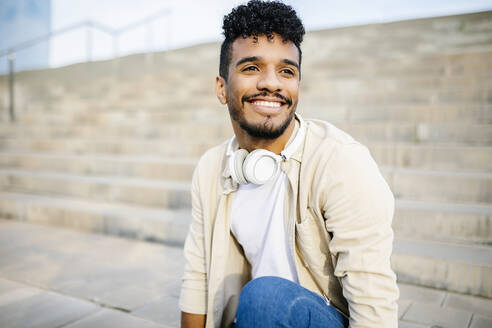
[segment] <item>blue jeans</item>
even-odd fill
[[[284,327],[288,328],[309,327],[338,328],[343,328],[348,327],[348,320],[343,316],[332,306],[327,304],[323,298],[317,294],[308,290],[297,284],[285,279],[277,277],[261,277],[251,281],[242,289],[236,314],[236,322],[233,328],[274,327]]]

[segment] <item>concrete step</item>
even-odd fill
[[[174,122],[141,124],[137,122],[127,123],[113,122],[86,124],[43,125],[17,124],[13,125],[8,123],[0,124],[0,138],[19,137],[47,138],[72,137],[82,138],[95,137],[130,137],[140,139],[165,138],[173,138],[178,139],[189,138],[210,140],[226,139],[233,135],[232,128],[230,122],[212,121],[214,122]],[[403,123],[391,122],[385,123],[365,122],[363,123],[339,123],[337,126],[359,140],[430,143],[446,143],[480,145],[492,145],[492,124],[438,123]]]
[[[325,80],[367,79],[367,77],[354,74],[353,76],[334,77],[330,76],[313,76],[310,83],[301,87],[302,96],[301,100],[315,98],[309,103],[315,102],[324,105],[365,105],[378,106],[405,105],[488,105],[492,105],[490,81],[473,87],[466,85],[460,87],[444,88],[379,87],[375,86],[345,88],[343,84],[331,88],[325,85]],[[106,100],[94,107],[115,108],[122,110],[129,110],[142,108],[169,109],[183,107],[219,107],[215,94],[212,89],[213,84],[209,82],[212,90],[198,94],[188,90],[189,94],[184,94],[180,97],[160,95],[151,97],[144,95],[128,99]],[[48,111],[57,102],[47,101],[40,97],[38,100],[30,99],[27,103],[34,104],[38,103]],[[198,98],[190,102],[189,98]],[[35,105],[29,105],[34,111]],[[64,106],[70,108],[69,103]],[[96,110],[91,108],[90,113]],[[150,89],[157,86],[149,86]]]
[[[453,62],[453,58],[445,55],[434,58],[429,63],[429,58],[423,58],[416,56],[399,57],[392,59],[387,59],[356,61],[361,67],[359,74],[350,79],[349,75],[327,80],[331,73],[340,69],[341,62],[328,58],[316,69],[308,66],[300,87],[306,92],[324,87],[328,93],[337,93],[345,88],[348,94],[356,94],[360,92],[399,91],[406,90],[410,93],[430,91],[460,91],[466,93],[473,92],[474,89],[487,89],[490,84],[490,72],[492,72],[492,61],[482,53],[475,57],[469,54],[466,63]],[[135,103],[134,99],[142,98],[146,104],[145,97],[153,104],[155,99],[159,99],[167,103],[174,103],[171,90],[181,86],[187,88],[179,93],[199,96],[214,95],[214,81],[210,79],[210,75],[195,75],[193,80],[182,78],[173,82],[181,85],[159,83],[156,79],[145,81],[146,77],[142,76],[130,82],[128,90],[118,81],[111,81],[113,87],[103,95],[103,103],[124,102]],[[69,99],[88,101],[95,104],[96,98],[79,95],[80,90],[74,90]],[[400,70],[398,75],[380,72],[381,68]],[[64,99],[63,94],[54,99],[50,98],[51,102]],[[364,70],[371,69],[370,75],[375,78],[370,79]],[[343,63],[350,69],[347,58]],[[190,103],[204,100],[191,99]],[[159,78],[167,78],[166,75],[157,76]],[[146,90],[139,91],[140,87]],[[476,65],[477,61],[482,66]],[[93,89],[97,93],[97,87]],[[492,50],[488,55],[492,54]]]
[[[489,52],[457,56],[442,55],[429,58],[409,55],[388,60],[388,58],[374,60],[369,57],[359,61],[351,55],[348,61],[345,57],[342,62],[322,56],[322,63],[316,63],[311,69],[306,58],[304,65],[305,77],[303,83],[303,93],[308,97],[309,93],[324,94],[328,103],[383,104],[391,104],[398,102],[417,104],[444,104],[455,101],[462,103],[472,100],[487,104],[490,92],[490,74],[492,66]],[[62,104],[69,109],[71,102],[90,104],[89,108],[118,107],[123,109],[147,107],[160,108],[179,108],[184,106],[200,107],[204,105],[216,106],[217,102],[210,78],[216,72],[208,72],[203,75],[194,74],[194,79],[177,79],[173,85],[163,85],[157,81],[171,78],[166,75],[151,79],[144,75],[125,84],[125,80],[102,78],[106,85],[102,86],[93,79],[90,84],[95,84],[88,91],[84,85],[79,91],[71,91],[66,102],[63,98],[63,93],[50,96],[50,91],[39,93],[39,97],[30,97],[29,103],[42,102],[44,107]],[[32,89],[39,89],[39,85],[33,85]],[[336,83],[332,88],[331,83]],[[181,72],[181,76],[187,76]]]
[[[350,45],[336,46],[337,35],[326,39],[313,37],[313,33],[309,33],[305,37],[303,67],[304,77],[315,76],[319,73],[343,77],[351,74],[339,74],[357,72],[361,76],[370,74],[378,77],[396,77],[403,79],[418,77],[455,77],[476,75],[485,77],[492,69],[492,61],[490,57],[492,42],[487,48],[476,51],[448,51],[414,52],[388,51],[379,44],[382,40],[375,42],[369,51],[351,52]],[[193,57],[202,59],[199,64],[210,67],[198,70],[198,65],[189,61],[177,64],[167,60],[161,65],[169,69],[163,71],[155,62],[151,72],[139,71],[125,77],[117,73],[131,71],[132,67],[121,66],[120,72],[113,70],[109,62],[80,64],[53,75],[46,77],[46,72],[31,73],[31,84],[37,83],[41,89],[42,78],[54,83],[62,91],[50,90],[45,86],[45,98],[48,94],[51,100],[55,100],[65,93],[86,100],[94,100],[99,97],[114,99],[127,99],[149,97],[170,96],[188,92],[213,92],[213,82],[208,78],[216,73],[218,43],[200,45],[202,51],[213,51],[214,55],[205,57],[202,52],[194,53]],[[74,80],[70,79],[70,75],[94,82],[76,84]],[[91,70],[95,66],[100,66],[107,74]],[[193,70],[193,79],[187,79],[187,70]],[[365,43],[357,38],[357,47]],[[188,49],[179,49],[182,57]],[[166,56],[170,53],[157,53],[156,56]],[[120,58],[120,61],[132,60],[128,58]],[[21,73],[19,80],[24,81],[24,77]],[[87,71],[79,75],[79,69]],[[36,95],[43,96],[39,91]],[[64,82],[60,84],[63,75]],[[313,46],[317,49],[310,50]],[[345,55],[350,52],[350,56]]]
[[[382,141],[428,143],[432,143],[436,144],[443,143],[447,143],[473,145],[483,145],[485,146],[492,145],[492,124],[475,124],[453,123],[446,124],[428,123],[412,123],[400,124],[396,123],[364,123],[338,124],[338,127],[347,132],[358,140]]]
[[[229,116],[224,108],[218,107],[212,110],[194,111],[190,110],[172,111],[171,110],[158,112],[146,107],[132,110],[116,109],[108,109],[97,112],[88,111],[84,112],[71,112],[65,108],[57,110],[47,110],[43,108],[29,110],[28,112],[20,113],[18,118],[14,124],[8,123],[12,126],[30,125],[32,126],[45,125],[53,127],[57,127],[65,125],[70,126],[77,126],[79,123],[85,126],[94,125],[95,127],[104,126],[132,125],[139,124],[141,130],[149,126],[171,125],[171,122],[190,124],[202,124],[202,129],[208,124],[223,124],[230,123]]]
[[[59,198],[2,192],[0,196],[0,214],[5,217],[24,221],[69,227],[78,230],[98,232],[159,241],[174,244],[182,244],[188,228],[189,218],[184,212],[165,211],[124,205],[98,203],[58,197]],[[469,294],[491,297],[492,247],[487,247],[402,239],[396,239],[394,247],[394,254],[392,258],[393,266],[398,275],[399,281]]]
[[[353,92],[336,91],[336,90],[327,91],[323,85],[323,80],[335,77],[321,77],[318,81],[314,81],[312,89],[307,92],[303,93],[302,97],[308,99],[311,97],[316,97],[317,102],[326,105],[332,105],[336,104],[341,105],[347,104],[352,105],[437,105],[457,104],[464,105],[488,105],[492,104],[492,100],[489,96],[491,93],[491,89],[488,85],[469,89],[460,88],[445,90],[430,88],[421,90],[405,89],[402,88],[397,90],[382,88],[374,88],[374,90],[364,90]]]
[[[490,49],[491,40],[490,33],[490,10],[479,13],[442,17],[437,17],[379,24],[374,24],[323,30],[309,33],[306,37],[305,46],[318,50],[318,53],[325,53],[330,50],[339,49],[339,51],[332,51],[334,57],[341,58],[350,51],[355,56],[366,56],[370,54],[375,57],[381,57],[398,54],[404,54],[465,53],[476,50]]]
[[[195,158],[172,158],[160,156],[145,155],[131,156],[78,155],[70,154],[42,153],[0,152],[0,168],[12,168],[40,172],[53,172],[78,175],[121,176],[149,179],[158,179],[180,181],[191,181],[192,174],[197,161]]]
[[[43,225],[1,219],[0,224],[0,292],[2,303],[0,310],[0,326],[5,327],[26,327],[25,323],[35,322],[44,327],[122,327],[161,328],[179,327],[179,313],[178,302],[181,276],[184,265],[182,249],[159,244],[74,231]],[[492,299],[467,295],[402,283],[398,283],[400,294],[398,314],[400,328],[431,327],[470,328],[489,327],[492,322],[490,311]]]
[[[396,232],[404,236],[414,236],[430,239],[438,237],[442,240],[449,241],[462,241],[482,243],[492,243],[492,225],[490,221],[492,217],[492,210],[487,205],[450,203],[450,199],[469,197],[484,197],[480,192],[480,186],[486,186],[490,181],[481,180],[481,176],[475,173],[458,175],[454,172],[431,172],[415,170],[394,169],[382,167],[383,172],[393,192],[399,199],[395,218]],[[0,167],[4,169],[26,170],[43,173],[53,172],[74,175],[86,175],[123,176],[131,178],[162,179],[190,182],[196,159],[172,159],[155,157],[107,156],[89,156],[34,153],[0,153]],[[445,199],[448,203],[429,202],[433,199]],[[425,199],[422,201],[410,201],[411,197]],[[424,225],[429,228],[422,231]],[[454,188],[457,184],[461,188]]]
[[[130,137],[138,139],[169,138],[181,139],[186,138],[193,139],[210,139],[215,140],[223,138],[224,139],[231,137],[233,132],[230,122],[182,122],[148,123],[143,124],[135,121],[122,123],[118,122],[90,123],[76,123],[57,125],[38,124],[32,127],[33,124],[17,124],[13,125],[8,123],[0,124],[0,138],[4,137],[21,137],[44,138],[48,137],[55,138],[66,137],[89,138],[99,137],[103,138],[120,137]]]
[[[57,100],[46,100],[43,95],[26,99],[20,97],[18,107],[21,110],[27,110],[32,112],[41,110],[47,112],[61,110],[68,112],[81,112],[84,108],[90,113],[95,113],[100,109],[107,110],[116,109],[124,111],[133,111],[144,108],[157,112],[164,110],[162,109],[178,111],[182,109],[195,108],[212,108],[217,107],[218,102],[213,89],[213,84],[210,84],[211,88],[206,92],[202,92],[196,95],[186,89],[191,94],[173,95],[172,94],[166,95],[163,90],[159,95],[141,95],[137,97],[127,99],[119,97],[117,90],[111,94],[103,94],[87,99],[83,97],[76,100],[67,100],[63,99]],[[28,92],[34,92],[35,86],[31,86]],[[93,92],[97,94],[99,90],[95,89]],[[159,88],[154,85],[148,88]],[[173,86],[168,92],[178,86]],[[137,84],[138,80],[133,82]]]
[[[123,107],[104,107],[98,104],[81,103],[84,104],[83,109],[77,109],[78,102],[68,105],[62,105],[52,104],[48,106],[41,103],[28,103],[26,111],[20,113],[17,122],[21,123],[64,124],[84,123],[89,124],[133,123],[135,122],[151,124],[166,123],[178,121],[191,122],[197,121],[204,122],[214,121],[218,119],[220,122],[229,120],[228,113],[226,107],[222,107],[217,103],[209,107],[196,107],[182,106],[178,108],[167,108],[147,106],[139,106],[127,109]]]
[[[492,147],[488,146],[474,146],[452,145],[441,145],[406,143],[381,143],[366,143],[376,161],[379,165],[395,167],[424,169],[428,170],[467,171],[471,171],[492,172]]]
[[[381,169],[396,198],[404,199],[428,201],[462,203],[492,203],[492,173],[484,172],[461,172],[447,171],[425,170],[409,169],[382,167]]]
[[[303,56],[303,74],[307,77],[311,75],[319,77],[334,79],[353,77],[359,77],[392,78],[405,81],[415,79],[475,76],[484,79],[492,70],[492,61],[490,57],[492,50],[492,41],[485,49],[465,52],[455,51],[448,52],[444,51],[420,54],[411,51],[407,53],[395,52],[380,53],[383,49],[379,44],[373,48],[371,55],[351,53],[348,57],[346,53],[347,49],[337,48],[339,53],[325,49],[314,51],[305,61]],[[319,47],[323,47],[323,43],[331,40],[319,40]],[[307,51],[304,46],[303,54]]]
[[[399,309],[398,309],[400,321],[399,328],[438,327],[475,328],[484,327],[490,327],[492,320],[490,310],[492,306],[492,298],[477,297],[430,288],[403,283],[399,283],[400,297],[398,303]]]
[[[326,91],[330,92],[345,89],[349,92],[371,90],[426,90],[435,90],[451,88],[471,91],[475,87],[481,88],[490,84],[490,72],[492,72],[491,47],[490,51],[470,52],[458,54],[439,53],[433,54],[388,54],[382,57],[372,54],[355,55],[339,57],[329,50],[323,51],[306,52],[303,58],[303,79],[301,84],[305,91],[324,86]],[[19,81],[37,85],[32,100],[44,100],[50,103],[57,103],[65,101],[81,101],[102,107],[118,101],[136,104],[134,99],[142,99],[144,104],[158,104],[153,100],[161,99],[168,103],[174,103],[175,96],[215,94],[213,77],[216,73],[215,69],[193,73],[193,79],[187,78],[185,65],[163,72],[155,71],[150,74],[142,72],[128,79],[116,76],[115,72],[110,72],[108,76],[100,77],[95,74],[89,75],[90,83],[75,84],[68,74],[63,84],[54,75],[42,77],[50,83],[43,86],[37,81],[25,81],[23,75],[19,75]],[[188,104],[203,102],[203,99],[189,99]],[[211,58],[210,66],[217,64],[217,58]],[[331,40],[318,40],[320,44]],[[87,67],[97,63],[88,63]],[[30,75],[41,74],[37,72]],[[186,66],[194,66],[187,63]]]
[[[454,243],[481,244],[492,245],[492,204],[467,204],[443,203],[424,201],[419,201],[404,199],[396,199],[395,212],[393,223],[393,227],[396,238],[409,239],[417,239],[431,241],[437,241]]]
[[[329,79],[331,72],[336,71],[345,66],[350,70],[349,59],[342,62],[326,57],[319,67],[303,67],[303,79],[301,83],[302,93],[308,95],[312,91],[324,89],[328,94],[344,92],[348,94],[356,94],[362,92],[400,91],[405,90],[409,92],[450,91],[473,92],[473,89],[486,89],[490,85],[492,68],[492,61],[481,53],[474,57],[470,54],[466,63],[457,62],[451,57],[446,55],[435,58],[429,63],[422,62],[430,59],[411,55],[392,59],[383,59],[375,60],[370,58],[359,60],[350,58],[350,62],[356,62],[362,70],[355,76],[340,76],[335,79]],[[81,102],[99,107],[112,103],[135,103],[134,99],[142,99],[145,105],[148,101],[155,103],[155,99],[159,99],[165,103],[174,103],[174,99],[169,99],[176,86],[168,82],[162,84],[161,79],[170,79],[168,75],[156,75],[150,81],[147,76],[142,76],[126,84],[119,80],[108,81],[106,86],[101,87],[93,86],[90,92],[81,89],[63,93],[54,98],[50,97],[46,100],[54,104],[76,102]],[[172,83],[186,82],[187,91],[189,95],[207,96],[214,94],[214,81],[210,80],[210,75],[195,75],[192,81],[182,78]],[[380,67],[387,68],[391,66],[395,69],[406,70],[397,75],[387,75],[379,73]],[[102,94],[99,102],[92,96],[91,92],[97,95],[100,88],[109,90]],[[467,63],[476,65],[470,71],[465,71]],[[190,82],[201,87],[201,89],[190,87]],[[371,75],[365,74],[364,69],[371,69]],[[480,61],[481,67],[475,64]],[[88,93],[84,97],[81,93]],[[187,105],[183,103],[180,107]]]
[[[147,155],[151,154],[159,156],[197,158],[210,148],[223,142],[226,140],[188,141],[163,139],[141,140],[136,140],[132,138],[106,138],[102,139],[90,138],[85,139],[77,138],[39,138],[35,140],[31,138],[2,138],[0,142],[0,150],[4,151],[29,152],[40,152],[78,154]],[[486,146],[479,146],[421,144],[397,142],[367,142],[360,140],[363,144],[367,145],[376,161],[379,165],[395,167],[414,168],[434,170],[492,171],[492,147]]]
[[[197,106],[184,102],[180,106],[163,108],[162,104],[159,106],[150,106],[146,104],[141,104],[138,106],[129,106],[123,103],[118,106],[101,102],[95,102],[83,100],[68,102],[60,102],[45,104],[42,99],[37,101],[31,101],[26,104],[26,108],[22,111],[18,121],[33,122],[41,122],[45,121],[54,123],[69,122],[91,123],[104,122],[118,122],[124,120],[136,120],[144,122],[167,122],[177,120],[181,120],[188,121],[198,119],[206,119],[210,117],[214,117],[227,112],[217,101],[210,106],[201,105]]]
[[[361,103],[357,101],[343,102],[323,101],[318,95],[310,98],[303,97],[296,111],[306,118],[319,118],[336,124],[343,123],[363,123],[367,122],[382,123],[388,122],[403,123],[420,123],[451,124],[459,122],[470,124],[488,124],[492,122],[492,103],[481,103],[477,102],[463,103],[452,102],[448,103],[411,103],[397,102]],[[164,125],[174,122],[225,124],[230,124],[229,116],[226,107],[218,106],[212,110],[201,113],[197,111],[194,115],[186,110],[173,112],[166,109],[162,113],[158,113],[146,107],[130,110],[118,107],[98,113],[90,111],[83,113],[72,113],[68,110],[49,110],[42,108],[17,111],[17,124],[47,125],[104,124],[110,125],[125,124],[131,125],[137,122],[143,125],[140,129],[145,129],[147,124]],[[4,123],[10,122],[5,118]]]
[[[97,179],[101,176],[159,180],[166,181],[177,181],[190,182],[196,159],[173,159],[154,156],[106,156],[28,153],[0,152],[0,175],[3,168],[5,174],[49,174],[84,177]],[[462,172],[422,170],[380,167],[390,187],[397,198],[443,202],[474,203],[492,203],[492,174],[483,172]]]
[[[492,298],[492,247],[435,242],[405,239],[396,239],[394,245],[392,260],[392,266],[398,276],[399,281],[418,285],[431,287],[468,294]]]
[[[358,139],[376,141],[406,141],[424,143],[445,143],[487,145],[492,144],[492,124],[479,124],[449,123],[445,124],[431,123],[402,123],[393,122],[389,123],[342,123],[337,125]],[[92,128],[85,126],[75,130],[79,132],[81,136],[109,135],[142,137],[153,138],[163,138],[172,136],[176,138],[185,137],[205,138],[210,139],[229,138],[233,133],[229,120],[224,121],[217,117],[217,120],[200,122],[189,122],[157,125],[151,124],[144,126],[136,127],[135,124],[123,126],[119,125],[114,127],[106,125],[108,133],[99,133]],[[66,135],[70,136],[70,132],[62,130]]]
[[[79,232],[36,224],[30,224],[8,220],[0,220],[0,295],[3,303],[0,309],[0,327],[65,327],[69,328],[100,327],[179,328],[179,313],[178,301],[184,262],[183,252],[181,248],[90,233]]]
[[[461,30],[462,26],[468,27],[469,22],[464,15],[459,18],[453,17],[443,21],[435,18],[428,20],[425,24],[420,21],[397,23],[350,27],[309,33],[304,44],[305,52],[304,69],[306,73],[323,70],[339,76],[350,74],[369,74],[379,76],[383,74],[404,75],[438,74],[442,75],[488,73],[490,69],[490,50],[492,43],[490,31],[482,32]],[[97,62],[75,65],[55,71],[44,70],[34,73],[19,74],[17,81],[35,86],[36,94],[57,96],[64,92],[76,93],[73,90],[82,90],[81,95],[92,99],[103,98],[112,92],[115,84],[125,84],[125,92],[115,93],[115,98],[127,97],[131,99],[159,93],[166,93],[177,98],[190,94],[188,90],[198,91],[208,89],[209,83],[203,83],[206,76],[215,76],[216,70],[218,43],[213,43],[153,55],[154,66],[145,65],[145,54],[133,55],[113,61]],[[490,19],[490,12],[483,14],[482,22],[474,26],[487,26]],[[157,82],[162,83],[163,88],[147,88],[148,84]],[[54,82],[56,86],[64,86],[56,91],[45,92]],[[437,21],[445,22],[443,30],[436,31]],[[132,81],[141,76],[146,76],[134,84],[136,91],[131,91]],[[188,79],[189,73],[202,78]],[[192,62],[185,56],[189,56],[200,59]],[[423,68],[413,73],[407,68]],[[149,74],[158,75],[157,79],[148,78]],[[369,69],[365,69],[364,62],[370,62]],[[188,97],[190,102],[196,101],[192,97]],[[326,67],[326,62],[330,62],[332,66]],[[375,66],[379,70],[374,74]]]
[[[297,110],[306,118],[314,118],[326,120],[335,124],[344,123],[356,123],[367,122],[382,123],[386,122],[409,123],[449,123],[488,124],[492,123],[492,105],[460,105],[456,104],[440,105],[397,105],[393,104],[384,106],[352,105],[347,104],[338,106],[325,104],[321,101],[316,102],[316,97],[303,98]],[[69,107],[43,109],[39,106],[29,105],[35,107],[26,112],[19,115],[17,124],[7,123],[12,126],[28,124],[59,126],[81,124],[101,125],[134,124],[138,123],[142,126],[166,124],[170,122],[189,122],[230,124],[229,115],[225,109],[219,106],[209,109],[192,109],[157,111],[151,108],[142,108],[131,110],[103,109],[96,111],[85,110],[78,112],[69,111]]]
[[[488,105],[462,105],[458,104],[438,105],[402,105],[368,106],[354,106],[347,105],[341,106],[325,107],[320,104],[314,104],[302,109],[306,113],[306,117],[313,117],[329,120],[334,116],[331,112],[341,113],[338,116],[340,122],[396,122],[403,123],[407,122],[420,123],[455,123],[459,122],[468,124],[473,123],[479,123],[486,124],[492,122],[492,106]]]
[[[471,52],[456,54],[439,53],[431,55],[421,55],[413,53],[387,52],[385,56],[378,56],[379,46],[370,55],[353,53],[348,56],[344,55],[340,58],[329,49],[323,49],[322,44],[333,40],[317,40],[317,50],[307,54],[303,64],[304,78],[303,83],[311,87],[322,86],[327,82],[352,77],[364,78],[373,77],[376,83],[374,87],[380,86],[377,82],[385,80],[410,81],[410,85],[406,82],[401,85],[390,82],[385,84],[385,88],[392,87],[396,90],[408,89],[412,85],[421,89],[429,86],[428,90],[435,90],[434,86],[452,86],[462,90],[470,89],[474,83],[479,87],[490,83],[479,83],[481,78],[486,79],[492,69],[491,51]],[[64,83],[60,83],[60,74],[45,76],[46,72],[32,73],[29,80],[25,79],[21,73],[18,80],[33,86],[33,101],[44,99],[53,104],[62,100],[64,94],[69,94],[71,99],[91,102],[106,107],[117,102],[123,102],[123,107],[162,106],[163,102],[173,106],[182,107],[186,98],[186,103],[196,105],[207,103],[216,104],[213,82],[209,79],[216,74],[215,69],[209,69],[198,72],[195,65],[187,64],[175,67],[163,72],[154,66],[152,74],[141,71],[129,77],[119,77],[110,69],[106,75],[101,76],[87,68],[97,65],[103,67],[105,63],[89,63],[73,70],[84,69],[90,71],[83,74],[72,73],[80,79],[84,75],[90,83],[76,83],[70,76],[70,69],[65,69]],[[215,55],[208,59],[211,67],[215,67],[217,60],[216,56],[217,44],[204,45],[214,51]],[[188,69],[194,70],[192,79],[184,78]],[[53,85],[62,91],[55,92],[45,85]],[[331,92],[331,88],[324,87],[323,91]],[[173,63],[166,62],[163,66],[169,67]],[[471,83],[465,78],[476,79]],[[338,52],[344,52],[343,48],[337,48]],[[424,79],[420,84],[416,79]],[[200,97],[190,97],[190,95],[200,95]],[[201,56],[198,52],[194,57]],[[112,67],[107,62],[105,66]]]
[[[10,169],[37,174],[49,173],[91,177],[108,176],[145,179],[189,182],[197,159],[177,159],[152,156],[109,156],[31,153],[0,152],[0,168],[8,170]],[[484,172],[463,172],[423,170],[380,167],[390,187],[397,198],[443,202],[480,203],[492,203],[492,174]]]
[[[492,212],[485,204],[456,204],[457,201],[486,202],[490,194],[490,173],[468,173],[399,169],[380,167],[398,201],[407,205],[402,208],[398,207],[395,222],[401,226],[400,232],[405,235],[416,233],[427,238],[439,236],[442,240],[467,241],[482,243],[492,243],[492,232],[489,228]],[[34,171],[29,173],[51,174],[80,175],[111,176],[118,177],[172,180],[190,182],[196,159],[171,159],[152,156],[91,156],[33,153],[2,153],[0,155],[0,167],[4,169],[14,169],[14,171]],[[426,221],[435,228],[418,232],[422,225]]]
[[[210,148],[226,140],[202,142],[200,141],[187,141],[167,139],[137,140],[132,138],[39,138],[35,140],[31,138],[5,138],[0,140],[0,149],[8,151],[47,152],[85,154],[122,154],[126,155],[131,154],[135,155],[148,154],[171,157],[198,157]]]
[[[191,212],[188,208],[177,210],[161,209],[118,203],[109,203],[98,200],[90,201],[71,197],[39,195],[24,193],[16,193],[0,191],[0,217],[21,221],[69,228],[75,230],[100,233],[131,238],[158,242],[173,245],[183,245],[191,220]]]
[[[401,68],[405,67],[407,61],[411,61],[415,69],[422,70],[422,75],[410,76],[403,74],[392,76],[386,76],[378,73],[378,68],[387,64],[388,60],[378,62],[367,60],[360,63],[363,66],[370,66],[373,70],[372,74],[368,76],[360,74],[352,77],[348,76],[334,79],[327,79],[326,76],[336,65],[327,69],[320,69],[309,71],[309,76],[304,76],[301,83],[302,95],[309,99],[312,94],[318,94],[320,89],[324,87],[328,94],[345,92],[347,94],[351,94],[356,95],[361,92],[375,91],[379,92],[384,90],[393,92],[407,90],[410,92],[417,91],[421,92],[428,91],[442,92],[459,91],[471,92],[475,89],[486,89],[492,83],[492,77],[484,71],[471,72],[456,74],[459,72],[451,72],[458,69],[457,63],[450,64],[451,60],[449,56],[442,57],[432,64],[432,68],[439,66],[443,67],[441,73],[434,76],[427,74],[427,67],[422,67],[421,58],[415,56],[399,57],[398,60],[394,59],[394,65]],[[489,58],[484,58],[480,53],[480,57],[473,60],[489,66],[492,72],[492,60]],[[330,59],[326,58],[326,64],[331,65]],[[492,55],[491,51],[488,56]]]
[[[14,169],[0,169],[0,190],[15,192],[24,192],[36,194],[42,194],[77,197],[96,201],[117,202],[162,208],[175,209],[185,208],[191,206],[190,183],[160,180],[109,176],[88,176],[57,173],[36,172]]]

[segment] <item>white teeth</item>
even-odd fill
[[[268,107],[277,108],[281,106],[281,103],[279,102],[261,101],[254,101],[253,103],[257,105],[262,106]]]

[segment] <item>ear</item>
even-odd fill
[[[217,97],[222,105],[227,103],[226,90],[226,84],[224,78],[220,76],[217,76],[216,79],[216,91]]]

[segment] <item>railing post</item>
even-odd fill
[[[147,22],[146,27],[146,50],[145,59],[147,68],[151,68],[151,67],[153,63],[153,28],[152,23],[154,22]]]
[[[11,51],[8,56],[9,68],[9,111],[10,121],[13,122],[15,121],[14,100],[14,64],[15,56],[13,52]]]
[[[113,56],[112,63],[113,77],[117,77],[119,73],[119,33],[117,32],[112,32],[113,44]]]
[[[119,33],[114,33],[112,34],[113,42],[113,59],[117,59],[115,58],[119,57]]]
[[[92,23],[88,23],[87,25],[86,34],[86,58],[87,62],[91,62],[92,58]]]
[[[171,48],[172,40],[172,29],[171,31],[172,25],[172,20],[173,16],[172,15],[172,10],[167,16],[167,48],[168,52]]]

